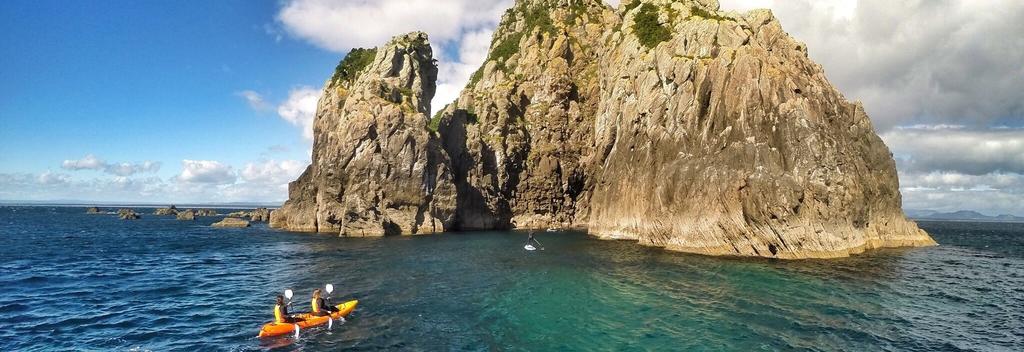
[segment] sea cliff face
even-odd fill
[[[426,34],[417,32],[398,36],[380,48],[354,51],[341,64],[325,87],[317,108],[312,163],[300,177],[289,185],[289,200],[271,215],[271,226],[293,230],[338,233],[347,236],[376,236],[438,232],[451,227],[454,218],[455,192],[447,156],[440,150],[438,137],[427,129],[430,99],[434,96],[437,69]]]
[[[599,1],[519,0],[504,16],[493,38],[490,55],[457,100],[428,120],[436,70],[425,34],[401,35],[372,53],[353,51],[326,85],[316,117],[313,164],[290,187],[290,200],[272,215],[272,227],[356,236],[427,233],[459,229],[580,227],[601,238],[633,240],[646,245],[702,254],[794,258],[840,257],[879,247],[934,245],[934,241],[903,215],[894,162],[860,105],[849,102],[827,80],[821,68],[807,57],[807,47],[788,36],[768,10],[743,13],[720,12],[716,0],[638,0],[613,9]]]

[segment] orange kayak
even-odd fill
[[[265,324],[260,331],[258,337],[262,338],[267,337],[271,337],[285,335],[294,333],[297,324],[300,330],[327,324],[329,320],[327,316],[314,316],[307,313],[293,316],[300,321],[293,323],[277,323],[273,322]],[[335,306],[339,311],[331,314],[330,318],[336,320],[349,314],[356,308],[359,300],[352,300]]]

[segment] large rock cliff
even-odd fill
[[[341,62],[331,80],[327,82],[319,101],[314,123],[314,142],[312,163],[300,177],[289,185],[289,200],[271,215],[271,226],[295,230],[337,233],[348,236],[374,236],[438,232],[451,227],[454,217],[455,191],[447,157],[440,149],[437,137],[427,129],[430,102],[435,92],[437,69],[426,34],[417,32],[396,37],[380,48],[354,51]]]
[[[365,68],[351,63],[362,51],[350,53],[324,91],[316,119],[313,165],[290,187],[290,201],[272,215],[272,226],[305,231],[337,232],[346,235],[410,234],[459,229],[581,227],[602,238],[634,240],[647,245],[700,254],[799,258],[847,256],[870,248],[933,245],[931,238],[903,216],[894,162],[860,105],[846,101],[807,55],[807,47],[788,36],[768,10],[740,14],[720,11],[716,0],[633,0],[612,9],[598,0],[519,0],[504,16],[494,36],[489,57],[457,100],[427,121],[436,73],[425,38],[419,32],[397,38],[377,51]]]

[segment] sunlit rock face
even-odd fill
[[[437,69],[426,33],[415,32],[395,37],[384,46],[349,56],[325,87],[319,102],[314,124],[315,137],[312,163],[300,177],[289,185],[289,200],[271,215],[271,226],[293,230],[337,233],[348,236],[374,236],[430,233],[450,228],[454,218],[455,192],[448,161],[435,134],[426,129],[430,108],[429,103],[435,92]]]
[[[436,72],[424,34],[416,33],[397,37],[379,50],[357,74],[343,71],[326,84],[316,119],[313,165],[290,187],[290,200],[272,215],[271,226],[356,236],[426,233],[462,229],[577,227],[603,238],[633,240],[646,245],[702,254],[794,258],[840,257],[879,247],[934,245],[931,238],[903,215],[894,162],[860,105],[848,101],[827,80],[821,68],[807,57],[807,47],[788,36],[769,11],[721,12],[715,0],[689,1],[650,0],[626,1],[615,10],[598,0],[520,0],[506,12],[494,36],[488,59],[456,101],[428,119]]]

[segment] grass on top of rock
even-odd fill
[[[696,6],[691,6],[691,16],[696,17],[718,21],[728,21],[732,19],[724,17],[714,13],[708,11],[703,8]]]
[[[648,3],[644,3],[640,8],[639,12],[634,16],[634,32],[638,38],[641,44],[650,49],[655,47],[659,44],[670,39],[671,35],[670,30],[660,23],[658,19],[658,8]]]
[[[334,74],[331,79],[331,86],[341,83],[350,83],[356,78],[357,74],[368,66],[375,59],[377,48],[356,48],[351,50],[337,66]]]
[[[639,6],[642,2],[639,0],[634,0],[629,3],[625,5],[623,13],[627,13]]]
[[[521,50],[520,44],[524,36],[533,33],[536,28],[538,35],[546,34],[551,35],[559,32],[551,16],[553,6],[559,6],[557,0],[550,1],[537,3],[522,2],[506,11],[502,23],[503,27],[508,31],[512,30],[511,24],[515,24],[521,15],[525,24],[524,29],[506,35],[497,42],[492,42],[491,50],[486,61],[472,76],[467,86],[473,86],[482,78],[483,70],[487,62],[495,60],[496,68],[507,74],[511,73],[505,62]],[[586,6],[581,3],[573,2],[567,9],[571,12],[565,19],[566,25],[573,24],[578,16],[587,10]],[[498,34],[505,32],[499,29]],[[495,41],[499,40],[499,37],[494,37]]]

